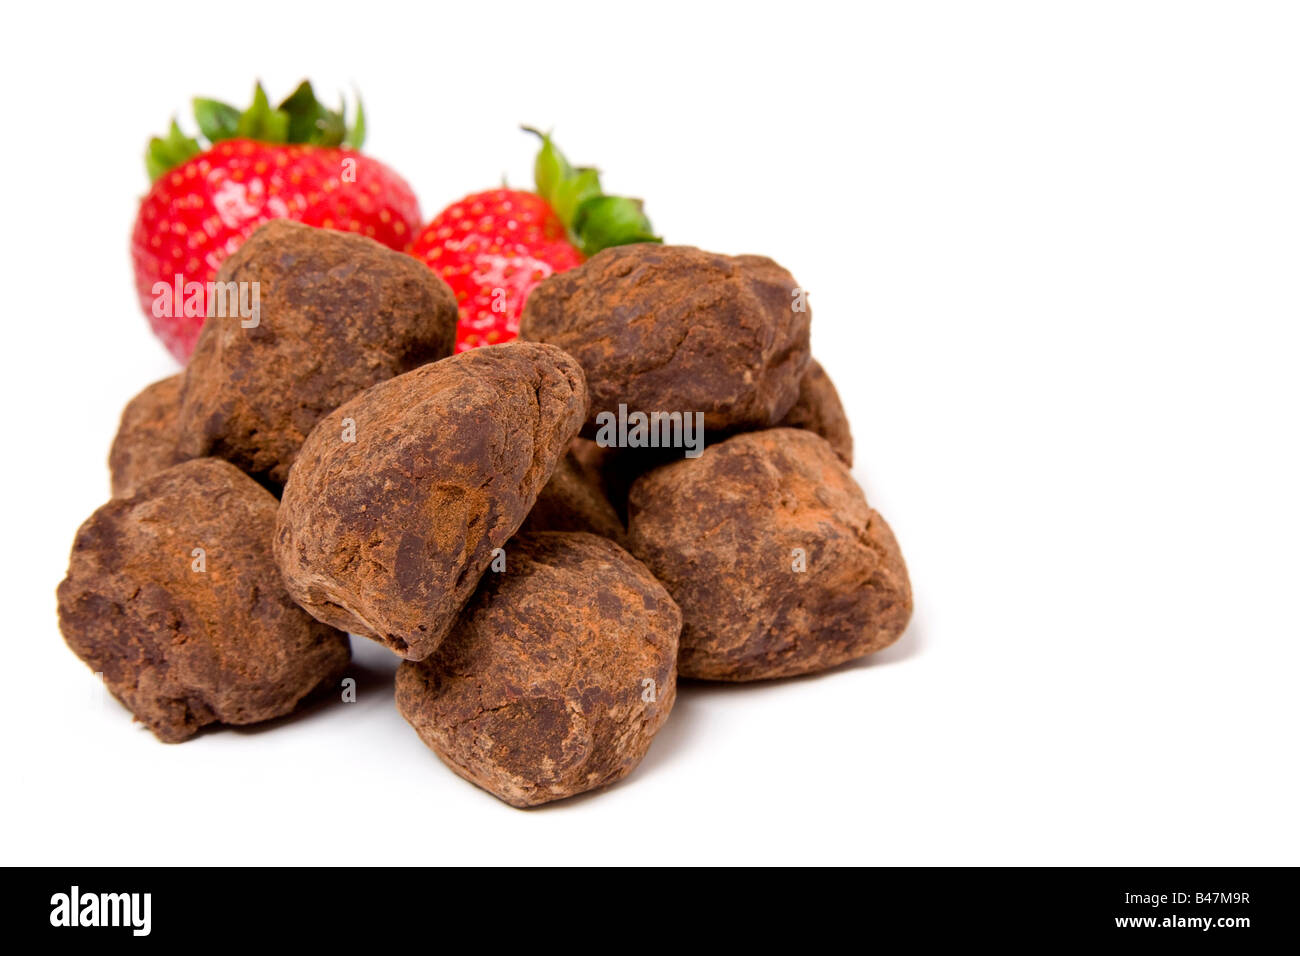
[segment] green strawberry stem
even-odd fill
[[[525,126],[523,130],[540,138],[542,142],[534,164],[535,190],[552,208],[564,224],[574,245],[587,257],[614,246],[645,242],[661,242],[644,212],[642,200],[603,194],[598,171],[593,168],[572,166],[547,133]]]
[[[353,125],[348,127],[345,102],[336,111],[322,105],[317,99],[309,81],[303,80],[290,96],[273,108],[260,82],[256,83],[252,105],[242,111],[220,101],[196,97],[193,102],[194,114],[202,139],[186,136],[174,118],[167,136],[152,138],[146,152],[146,167],[152,182],[215,143],[240,137],[275,144],[306,144],[324,147],[343,147],[360,150],[365,138],[365,116],[361,98],[357,96],[357,116]]]

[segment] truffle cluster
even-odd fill
[[[912,612],[907,570],[891,531],[851,477],[852,439],[834,384],[809,354],[810,311],[791,274],[769,259],[650,244],[615,247],[543,282],[527,300],[518,341],[452,355],[457,305],[446,285],[421,263],[364,238],[278,220],[261,227],[221,268],[217,282],[257,286],[256,321],[211,314],[186,371],[150,386],[127,405],[109,457],[113,498],[82,524],[57,598],[64,639],[136,717],[165,742],[183,741],[207,725],[255,723],[284,715],[341,680],[350,658],[348,633],[380,642],[402,659],[396,675],[396,705],[424,742],[456,773],[516,807],[534,806],[608,785],[633,771],[673,708],[677,677],[745,682],[811,673],[875,652],[899,638]],[[603,422],[631,411],[662,441],[631,437],[611,448]],[[681,445],[681,422],[699,422],[701,443]]]

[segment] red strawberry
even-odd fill
[[[639,200],[603,195],[596,169],[572,168],[547,135],[529,129],[543,140],[535,165],[536,193],[504,188],[469,195],[441,211],[414,240],[409,251],[434,269],[454,290],[460,307],[456,352],[508,341],[516,337],[527,293],[549,275],[574,267],[602,248],[636,242],[657,242]]]
[[[192,297],[191,290],[212,280],[223,260],[260,224],[272,218],[290,218],[315,226],[362,233],[396,250],[405,249],[420,221],[418,202],[408,184],[389,167],[357,152],[364,137],[364,115],[359,106],[355,127],[348,129],[343,111],[331,111],[317,102],[310,84],[304,81],[288,99],[272,109],[259,83],[252,106],[245,113],[211,100],[195,99],[197,125],[211,145],[207,149],[183,134],[174,120],[168,137],[152,139],[145,159],[154,185],[142,201],[133,229],[131,246],[138,297],[155,333],[180,362],[188,360],[206,313],[202,298]]]
[[[460,307],[456,351],[507,341],[516,336],[523,304],[529,290],[552,273],[574,267],[583,261],[582,255],[568,239],[563,222],[542,198],[532,193],[502,188],[465,197],[439,213],[415,240],[410,251],[436,271],[454,290]]]

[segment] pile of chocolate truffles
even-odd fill
[[[286,715],[308,699],[338,692],[350,660],[349,632],[381,643],[403,659],[396,676],[396,706],[426,744],[456,773],[516,807],[535,806],[607,785],[631,773],[672,710],[678,677],[750,682],[824,670],[887,647],[903,633],[913,607],[906,567],[890,529],[851,477],[852,440],[834,385],[809,353],[810,311],[791,274],[769,259],[650,244],[615,247],[541,283],[527,300],[518,341],[451,355],[458,307],[448,287],[422,263],[363,237],[277,220],[260,227],[222,266],[217,282],[259,283],[259,320],[210,316],[186,371],[148,387],[126,407],[109,457],[113,497],[81,526],[57,598],[66,643],[160,740],[178,743],[211,724],[246,725]],[[703,421],[704,448],[607,446],[600,426],[629,411]]]

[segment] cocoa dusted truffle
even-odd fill
[[[656,467],[681,458],[683,453],[677,449],[656,449],[613,447],[605,447],[592,440],[579,437],[570,445],[570,453],[579,464],[585,473],[593,477],[625,527],[627,518],[627,498],[631,487],[637,478]]]
[[[800,428],[812,431],[828,441],[844,463],[851,468],[853,459],[853,443],[849,423],[835,386],[821,365],[812,359],[801,381],[798,400],[780,423],[784,427]]]
[[[607,468],[615,449],[601,446],[593,440],[578,436],[570,442],[567,453],[581,470],[595,481],[606,496],[612,502],[613,498],[610,494],[611,489]]]
[[[810,311],[791,274],[771,260],[760,256],[727,257],[690,247],[637,244],[606,249],[578,268],[552,275],[530,293],[521,321],[520,337],[556,345],[575,355],[585,371],[592,401],[586,434],[594,435],[602,412],[617,417],[619,404],[634,412],[702,412],[707,430],[768,427],[777,424],[794,404],[809,356]]]
[[[179,416],[180,450],[185,457],[222,456],[269,486],[282,485],[299,447],[318,419],[370,386],[451,353],[457,319],[457,304],[448,286],[421,262],[364,237],[277,219],[260,227],[220,268],[216,284],[233,283],[252,302],[256,282],[257,317],[214,317],[212,304],[185,375]]]
[[[102,676],[107,689],[163,742],[180,742],[210,723],[248,725],[286,714],[313,690],[340,677],[350,658],[348,636],[315,621],[293,603],[281,584],[270,550],[277,504],[271,494],[227,462],[201,458],[177,465],[143,482],[131,497],[114,499],[95,512],[77,532],[67,576],[58,589],[59,624],[70,649]]]
[[[602,489],[602,478],[596,470],[582,461],[572,449],[562,457],[521,527],[521,531],[584,531],[607,537],[622,544],[625,538],[623,522]]]
[[[378,384],[322,419],[306,441],[286,485],[277,525],[276,556],[288,589],[298,603],[321,621],[380,641],[400,656],[419,661],[436,648],[499,549],[520,526],[586,415],[587,395],[580,366],[559,348],[529,343],[513,343],[467,351]]]
[[[141,482],[182,460],[177,450],[176,424],[182,375],[178,374],[149,385],[125,406],[109,455],[112,497],[127,497]]]
[[[585,533],[521,533],[508,545],[506,570],[488,573],[451,634],[429,659],[399,666],[396,684],[397,708],[423,739],[456,773],[516,807],[533,806],[601,787],[624,777],[640,762],[675,700],[675,663],[681,615],[671,597],[647,569],[612,541]]]
[[[912,600],[906,567],[890,528],[868,502],[828,442],[807,430],[776,428],[734,436],[711,446],[696,460],[685,459],[648,472],[632,486],[629,504],[629,547],[664,584],[682,609],[684,620],[678,670],[683,677],[743,681],[791,676],[826,669],[887,647],[901,635],[911,614]]]

